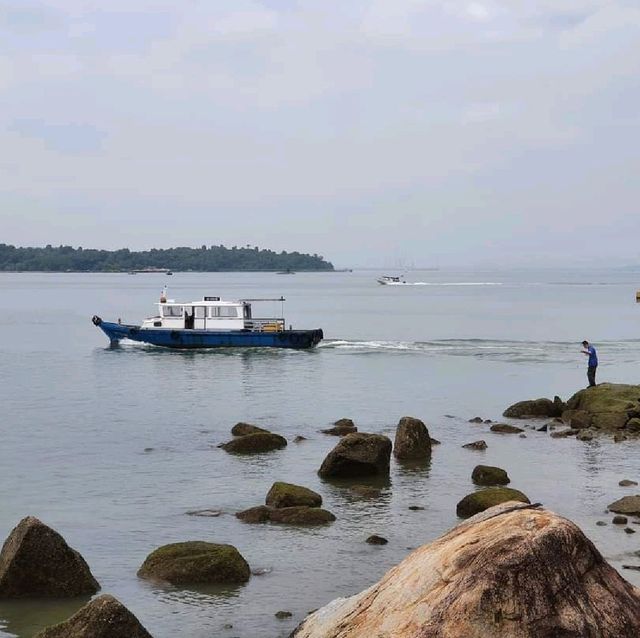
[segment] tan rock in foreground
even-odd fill
[[[622,578],[603,558],[594,546],[574,523],[546,510],[511,502],[490,509],[463,523],[432,543],[416,550],[369,589],[347,599],[337,599],[309,616],[292,635],[298,638],[548,638],[593,636],[627,638],[640,637],[640,591]]]

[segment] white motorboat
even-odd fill
[[[377,282],[382,285],[408,285],[403,276],[388,276],[384,275],[377,279]]]

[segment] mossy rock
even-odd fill
[[[390,438],[382,435],[363,433],[353,433],[344,437],[325,458],[318,472],[322,478],[353,478],[361,476],[379,475],[383,476],[388,475],[392,445]]]
[[[231,434],[234,436],[245,436],[245,435],[263,432],[268,432],[270,431],[265,429],[254,425],[242,422],[238,422],[231,430]]]
[[[640,495],[633,496],[625,496],[609,505],[608,509],[616,513],[631,515],[640,515]]]
[[[269,432],[257,432],[241,436],[220,446],[227,452],[245,454],[266,452],[287,447],[287,442],[285,438],[279,435]]]
[[[532,400],[528,400],[517,402],[506,409],[503,414],[504,417],[511,418],[546,417],[559,417],[565,408],[564,404],[557,396],[552,400],[543,398]]]
[[[572,396],[567,403],[568,409],[585,410],[593,414],[618,412],[623,413],[640,407],[640,386],[636,385],[604,383],[582,390]]]
[[[270,519],[270,513],[273,508],[263,505],[253,507],[236,513],[235,517],[244,522],[253,524],[262,523],[267,523]]]
[[[223,544],[217,544],[200,541],[189,541],[162,546],[148,556],[138,572],[138,577],[161,582],[166,582],[177,586],[203,584],[238,584],[246,582],[250,576],[250,566],[234,546]]]
[[[37,634],[34,638],[153,638],[146,630],[132,613],[115,598],[109,595],[101,595],[84,606],[76,613],[64,622],[47,628]]]
[[[505,470],[495,466],[479,465],[474,468],[472,475],[472,480],[475,484],[484,486],[503,485],[510,483],[510,480]]]
[[[396,458],[401,460],[428,459],[431,455],[431,439],[426,425],[419,419],[412,417],[406,416],[401,418],[397,426],[393,449],[393,453]]]
[[[525,430],[516,426],[504,423],[498,423],[491,426],[490,430],[495,433],[508,434],[522,433]]]
[[[283,482],[274,482],[266,497],[266,505],[276,508],[280,508],[296,506],[319,507],[322,505],[322,497],[317,493],[305,487]]]
[[[336,436],[345,436],[348,434],[354,433],[358,431],[358,429],[352,419],[346,418],[342,418],[335,421],[332,428],[322,430],[322,433],[328,434]]]
[[[505,487],[491,487],[474,492],[464,497],[457,505],[456,511],[458,516],[462,518],[467,518],[499,504],[510,501],[516,501],[529,504],[530,502],[527,496],[518,490]]]
[[[258,506],[253,508],[236,513],[236,517],[244,522],[253,524],[270,522],[275,523],[294,525],[321,525],[335,521],[336,517],[332,513],[318,507],[308,507],[304,506],[277,508],[266,506]]]

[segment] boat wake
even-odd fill
[[[387,286],[421,286],[442,287],[461,286],[459,287],[468,286],[500,286],[504,284],[501,282],[396,282],[384,284]]]

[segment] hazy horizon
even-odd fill
[[[529,4],[505,0],[356,0],[350,3],[285,0],[194,0],[185,5],[168,0],[112,1],[106,5],[96,0],[0,0],[0,145],[0,242],[22,246],[69,245],[106,249],[249,244],[271,249],[321,254],[337,267],[479,267],[628,266],[638,262],[640,138],[640,7],[630,0],[544,0]]]

